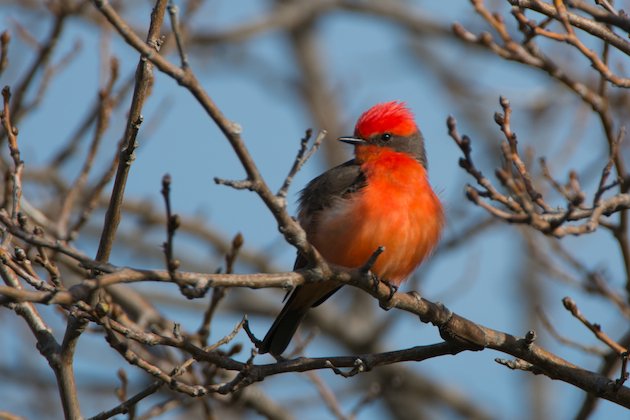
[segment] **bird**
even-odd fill
[[[323,173],[309,182],[301,192],[298,202],[298,221],[305,231],[308,240],[328,263],[350,268],[363,267],[379,247],[385,248],[371,268],[372,274],[392,287],[392,293],[428,257],[439,241],[444,224],[444,212],[439,199],[429,183],[424,139],[415,121],[413,113],[403,101],[391,101],[376,104],[362,114],[356,122],[353,136],[341,137],[337,140],[354,146],[354,158]],[[341,287],[338,283],[331,282],[306,283],[294,288],[284,306],[258,347],[260,354],[270,353],[279,357],[287,348],[300,323],[310,308],[320,305]],[[298,253],[293,270],[307,267],[307,259]]]

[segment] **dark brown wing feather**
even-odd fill
[[[316,220],[317,213],[329,207],[337,200],[341,198],[346,198],[353,193],[363,188],[366,184],[365,176],[357,162],[353,159],[333,168],[310,181],[305,188],[301,191],[299,201],[299,217],[303,227],[308,233],[317,228],[317,226],[304,219]]]
[[[327,208],[340,198],[345,198],[364,187],[366,182],[365,177],[359,166],[353,159],[324,173],[311,181],[301,192],[299,203],[299,221],[308,233],[317,230],[317,213]],[[313,283],[296,287],[290,295],[284,307],[268,331],[259,348],[261,354],[270,352],[275,355],[280,355],[286,348],[309,309],[322,303],[338,290],[340,286],[334,283]],[[298,254],[295,261],[294,270],[307,266],[307,260],[302,255]]]

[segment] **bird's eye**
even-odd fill
[[[391,134],[387,133],[385,133],[381,135],[381,140],[385,141],[386,142],[390,140],[391,140],[392,137]]]

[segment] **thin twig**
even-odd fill
[[[97,94],[94,101],[82,122],[78,125],[63,147],[51,158],[49,167],[58,168],[68,161],[71,157],[79,151],[79,146],[80,142],[91,126],[97,119],[102,106],[100,94]],[[121,83],[116,94],[110,98],[112,108],[118,108],[122,104],[124,99],[134,85],[135,79],[135,74],[133,73],[127,77],[125,81]],[[119,146],[116,150],[120,150]]]
[[[619,152],[621,142],[625,136],[625,126],[622,126],[617,137],[611,146],[608,160],[602,171],[598,187],[594,195],[593,202],[593,206],[596,207],[600,202],[602,195],[608,190],[617,185],[617,181],[614,182],[608,185],[606,183]]]
[[[32,83],[35,79],[35,75],[40,71],[46,67],[51,58],[65,27],[67,19],[72,11],[67,7],[65,2],[61,2],[58,10],[54,15],[54,20],[49,33],[46,37],[46,42],[38,48],[38,53],[28,69],[24,72],[21,81],[16,84],[14,100],[12,104],[12,112],[14,116],[15,123],[24,115],[23,110],[23,106],[26,94]]]
[[[142,400],[158,391],[164,384],[164,382],[158,380],[153,382],[152,384],[128,399],[122,402],[117,406],[109,410],[100,413],[88,419],[89,420],[106,420],[118,414],[126,414]]]
[[[11,204],[10,210],[11,218],[17,219],[20,208],[22,192],[22,175],[24,164],[21,159],[17,141],[18,130],[13,124],[9,105],[11,96],[11,91],[8,85],[2,89],[3,105],[3,110],[1,116],[1,123],[7,136],[10,153],[13,161],[13,168],[11,172],[11,188],[6,188],[7,191],[11,190],[12,194],[10,202]],[[10,240],[10,235],[5,235],[1,245],[6,246]]]
[[[595,0],[595,3],[600,6],[601,6],[609,12],[614,15],[617,16],[618,14],[617,10],[614,9],[614,8],[608,0]]]
[[[174,257],[173,244],[173,239],[176,231],[179,226],[179,216],[172,213],[170,195],[171,176],[167,174],[162,177],[162,187],[161,192],[164,198],[166,213],[166,223],[167,239],[162,245],[165,256],[167,269],[173,281],[176,279],[176,270],[180,267],[180,262]]]
[[[312,135],[312,130],[308,129],[305,134],[305,135],[301,140],[299,150],[292,166],[282,186],[279,190],[276,195],[281,198],[286,199],[288,191],[293,179],[302,167],[318,149],[320,146],[327,133],[325,130],[320,131],[309,150],[308,143]]]
[[[580,343],[574,341],[561,335],[553,325],[542,309],[543,308],[538,307],[536,312],[540,319],[543,325],[552,336],[561,343],[566,345],[580,350],[586,353],[594,354],[599,356],[603,356],[608,353],[601,348],[593,346],[587,346]]]
[[[324,403],[334,417],[339,420],[348,420],[351,418],[345,415],[342,410],[341,406],[335,394],[326,384],[318,374],[314,372],[307,372],[307,376],[311,382],[315,385],[316,389]]]
[[[120,154],[115,152],[108,166],[94,184],[88,190],[83,201],[82,208],[79,213],[79,216],[69,230],[68,237],[75,238],[78,234],[78,233],[89,219],[95,209],[101,200],[103,191],[114,176],[118,166]],[[118,151],[122,146],[123,138],[118,144]]]
[[[175,37],[177,49],[180,56],[181,67],[185,72],[189,67],[188,59],[184,50],[183,45],[182,37],[180,33],[179,14],[179,8],[173,2],[173,0],[169,0],[169,3],[167,8],[170,16],[171,26],[173,33]]]
[[[501,96],[499,101],[503,110],[503,114],[495,114],[495,120],[500,127],[509,145],[509,152],[508,157],[518,172],[525,186],[527,192],[530,199],[547,212],[552,211],[552,208],[544,201],[541,193],[535,188],[530,174],[525,164],[521,158],[518,151],[518,143],[516,134],[511,130],[511,121],[512,109],[510,103],[505,97]]]
[[[610,338],[607,334],[603,332],[600,325],[592,323],[582,314],[574,300],[569,297],[565,297],[562,301],[565,308],[594,334],[596,338],[605,344],[614,351],[620,355],[629,350],[626,349]]]
[[[218,286],[213,288],[213,292],[208,307],[204,313],[202,323],[197,332],[200,341],[203,346],[207,346],[207,341],[210,334],[210,325],[213,317],[219,304],[225,297],[227,293],[227,288]],[[236,258],[243,245],[244,241],[242,234],[238,233],[233,239],[230,251],[225,255],[226,267],[226,274],[232,274]]]

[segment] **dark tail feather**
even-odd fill
[[[293,294],[270,328],[263,340],[259,348],[259,354],[271,353],[276,356],[282,354],[289,344],[299,325],[308,311],[308,307],[303,307],[291,308],[292,300],[296,294]]]
[[[322,284],[318,283],[304,284],[294,289],[284,307],[273,323],[259,347],[259,354],[270,353],[277,356],[284,352],[301,322],[310,308],[320,304],[338,290],[340,286],[336,283],[331,282],[327,282]]]

